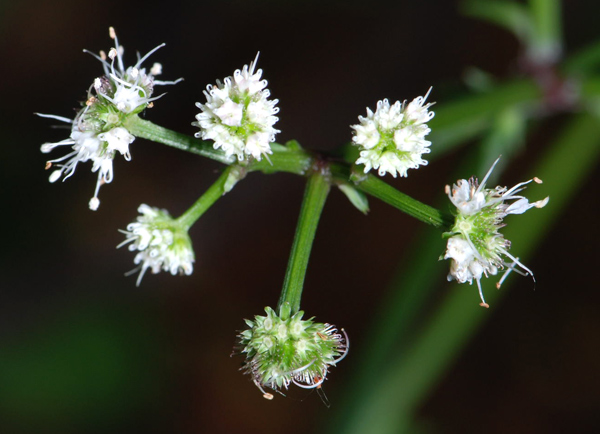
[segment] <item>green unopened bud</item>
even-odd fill
[[[302,388],[319,388],[325,380],[329,367],[335,365],[346,356],[349,346],[347,335],[343,329],[341,335],[333,325],[313,322],[313,318],[306,320],[302,319],[304,312],[300,311],[292,316],[289,304],[285,303],[280,310],[279,316],[270,306],[265,308],[266,316],[255,316],[254,320],[245,320],[249,328],[239,334],[242,355],[246,356],[244,371],[252,376],[253,381],[267,399],[272,399],[273,395],[264,391],[264,386],[276,391],[293,383]]]

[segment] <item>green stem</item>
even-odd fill
[[[383,201],[405,213],[421,221],[443,230],[449,230],[454,221],[453,217],[423,203],[397,190],[374,175],[359,173],[349,169],[345,166],[337,164],[332,164],[331,168],[334,179],[354,182],[356,188]]]
[[[561,17],[560,0],[529,0],[531,14],[534,24],[534,35],[533,48],[535,51],[534,55],[539,58],[543,59],[556,60],[557,55],[560,55],[562,34],[561,25]]]
[[[304,150],[300,146],[296,141],[290,141],[284,146],[274,143],[271,144],[272,153],[259,161],[253,160],[248,167],[248,171],[260,171],[266,174],[278,172],[283,172],[292,173],[297,175],[304,176],[308,173],[315,161],[314,157]]]
[[[226,157],[222,151],[214,149],[211,142],[202,141],[194,138],[162,127],[142,119],[137,116],[130,116],[124,124],[125,128],[134,136],[143,138],[170,146],[215,160],[224,164],[230,164],[236,160]]]
[[[362,176],[352,176],[349,166],[337,163],[330,166],[336,178],[345,182],[354,181],[359,189],[383,201],[420,220],[439,228],[446,229],[451,225],[453,219],[449,216],[408,196],[372,175]],[[133,135],[207,157],[225,164],[233,163],[222,152],[214,149],[210,144],[167,129],[133,115],[128,121],[126,127]],[[254,160],[246,166],[246,171],[260,171],[264,173],[286,172],[306,176],[316,159],[303,149],[294,141],[290,141],[284,146],[275,143],[271,145],[273,153],[259,161]],[[180,218],[190,219],[190,226],[200,215],[191,214],[188,218],[188,213],[194,212],[196,204]],[[216,198],[204,209],[202,203],[204,194],[197,203],[202,214],[213,203]]]
[[[292,315],[299,310],[305,276],[309,258],[320,216],[330,189],[329,176],[318,170],[309,176],[305,192],[288,265],[278,306],[278,313],[285,302],[290,304]]]
[[[186,211],[176,220],[187,230],[222,196],[227,192],[225,187],[231,172],[238,166],[228,166],[223,172],[214,184],[210,186],[208,190]]]

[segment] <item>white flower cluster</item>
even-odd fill
[[[126,235],[126,240],[116,247],[120,247],[127,244],[130,251],[138,251],[134,259],[134,263],[139,266],[131,272],[140,271],[136,284],[139,285],[147,269],[151,270],[154,275],[162,271],[169,272],[173,275],[180,274],[191,275],[193,268],[193,263],[195,259],[191,241],[187,232],[176,220],[172,218],[166,210],[162,210],[143,204],[137,209],[140,214],[135,222],[129,224],[126,231],[120,231]]]
[[[275,107],[279,100],[269,100],[270,92],[266,87],[269,82],[261,80],[262,70],[255,70],[258,59],[258,53],[255,60],[241,70],[235,70],[233,77],[226,77],[223,82],[217,80],[216,86],[208,85],[204,94],[207,100],[206,104],[196,103],[201,112],[196,115],[197,122],[192,123],[202,130],[194,135],[205,140],[213,140],[215,149],[221,148],[229,158],[235,154],[240,162],[251,156],[260,161],[263,155],[272,154],[270,143],[275,141],[275,135],[280,132],[272,126],[279,120],[275,115],[279,112],[279,108]]]
[[[360,148],[360,157],[356,160],[357,165],[364,164],[364,174],[373,169],[377,169],[380,176],[389,173],[396,177],[398,173],[401,177],[407,177],[407,169],[415,169],[422,165],[427,165],[427,161],[423,159],[422,155],[430,152],[429,147],[432,143],[424,139],[430,130],[426,123],[433,118],[434,112],[428,110],[433,103],[424,104],[431,90],[423,97],[418,97],[409,103],[397,101],[392,106],[387,99],[378,102],[375,114],[367,107],[367,117],[358,116],[360,123],[350,127],[354,129],[353,143]]]
[[[446,192],[457,210],[455,223],[451,230],[444,259],[451,259],[450,272],[447,280],[455,280],[460,283],[476,281],[483,307],[489,307],[484,298],[480,282],[483,276],[496,275],[498,270],[506,267],[507,271],[497,284],[498,289],[510,271],[514,270],[533,277],[533,273],[516,258],[509,253],[510,242],[499,233],[499,229],[504,226],[503,219],[509,214],[521,214],[533,207],[542,208],[548,203],[549,197],[529,204],[528,199],[518,194],[531,182],[542,183],[537,177],[509,188],[499,186],[494,189],[486,189],[485,185],[499,159],[491,167],[480,185],[476,178],[458,180],[452,187],[446,185]]]
[[[99,55],[84,51],[90,53],[102,63],[105,75],[95,79],[91,88],[84,106],[77,114],[74,120],[58,116],[41,114],[38,115],[72,124],[70,137],[59,142],[42,144],[41,151],[47,153],[59,146],[71,146],[72,151],[63,157],[47,161],[47,169],[54,166],[58,168],[51,173],[49,180],[54,183],[64,175],[64,180],[71,176],[80,162],[92,161],[92,172],[98,172],[98,176],[94,196],[89,203],[90,209],[95,210],[99,207],[98,191],[101,185],[112,182],[113,176],[113,168],[112,161],[118,151],[128,162],[131,158],[128,147],[135,139],[123,125],[129,116],[139,113],[161,96],[151,97],[155,85],[175,84],[179,81],[157,81],[154,77],[162,72],[162,66],[156,62],[148,72],[141,66],[144,61],[164,44],[159,45],[138,60],[134,66],[125,68],[123,61],[123,47],[119,45],[114,29],[110,27],[110,36],[115,42],[115,46],[109,51],[108,58],[102,50]]]

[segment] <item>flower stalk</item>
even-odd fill
[[[187,231],[218,199],[229,191],[237,181],[244,176],[244,171],[239,169],[238,165],[231,165],[226,168],[214,184],[210,186],[208,190],[186,211],[177,219],[178,223]]]
[[[185,151],[190,152],[226,164],[231,164],[235,159],[226,156],[224,152],[213,148],[212,142],[203,141],[168,129],[157,125],[149,121],[139,118],[139,116],[130,116],[125,123],[126,128],[135,136],[166,145]]]
[[[380,179],[373,175],[357,172],[339,164],[331,165],[332,174],[334,179],[345,180],[350,180],[360,190],[383,201],[405,213],[421,221],[443,230],[448,230],[453,223],[453,219],[451,215],[429,206],[401,192]]]
[[[303,285],[309,258],[320,216],[330,189],[329,172],[319,166],[309,177],[304,195],[297,227],[280,298],[277,309],[278,313],[286,302],[290,305],[292,315],[299,311]]]
[[[347,165],[340,163],[333,163],[329,165],[332,178],[338,181],[355,184],[358,189],[383,201],[409,215],[442,230],[449,230],[453,222],[453,218],[448,214],[427,205],[397,190],[385,182],[370,174],[355,173]],[[137,117],[130,118],[127,127],[131,133],[137,136],[209,158],[224,164],[231,164],[235,160],[227,158],[222,151],[213,149],[210,143],[182,134],[175,132]],[[310,169],[316,162],[315,158],[294,141],[290,141],[285,145],[271,144],[273,152],[268,159],[255,160],[248,163],[247,171],[259,171],[266,173],[286,172],[304,176],[310,173]]]

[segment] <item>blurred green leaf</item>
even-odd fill
[[[531,15],[527,6],[513,1],[499,1],[477,0],[470,0],[462,3],[460,10],[464,15],[481,20],[490,22],[504,28],[517,37],[524,45],[528,45],[533,37],[534,29]]]
[[[157,367],[148,351],[159,351],[160,345],[150,346],[148,333],[139,326],[140,318],[135,319],[135,313],[87,306],[77,306],[77,311],[68,313],[56,319],[54,325],[46,325],[19,337],[12,343],[4,344],[0,351],[0,413],[3,427],[11,427],[17,431],[28,430],[35,432],[57,432],[67,427],[83,429],[95,426],[101,421],[115,421],[142,407],[157,396]]]

